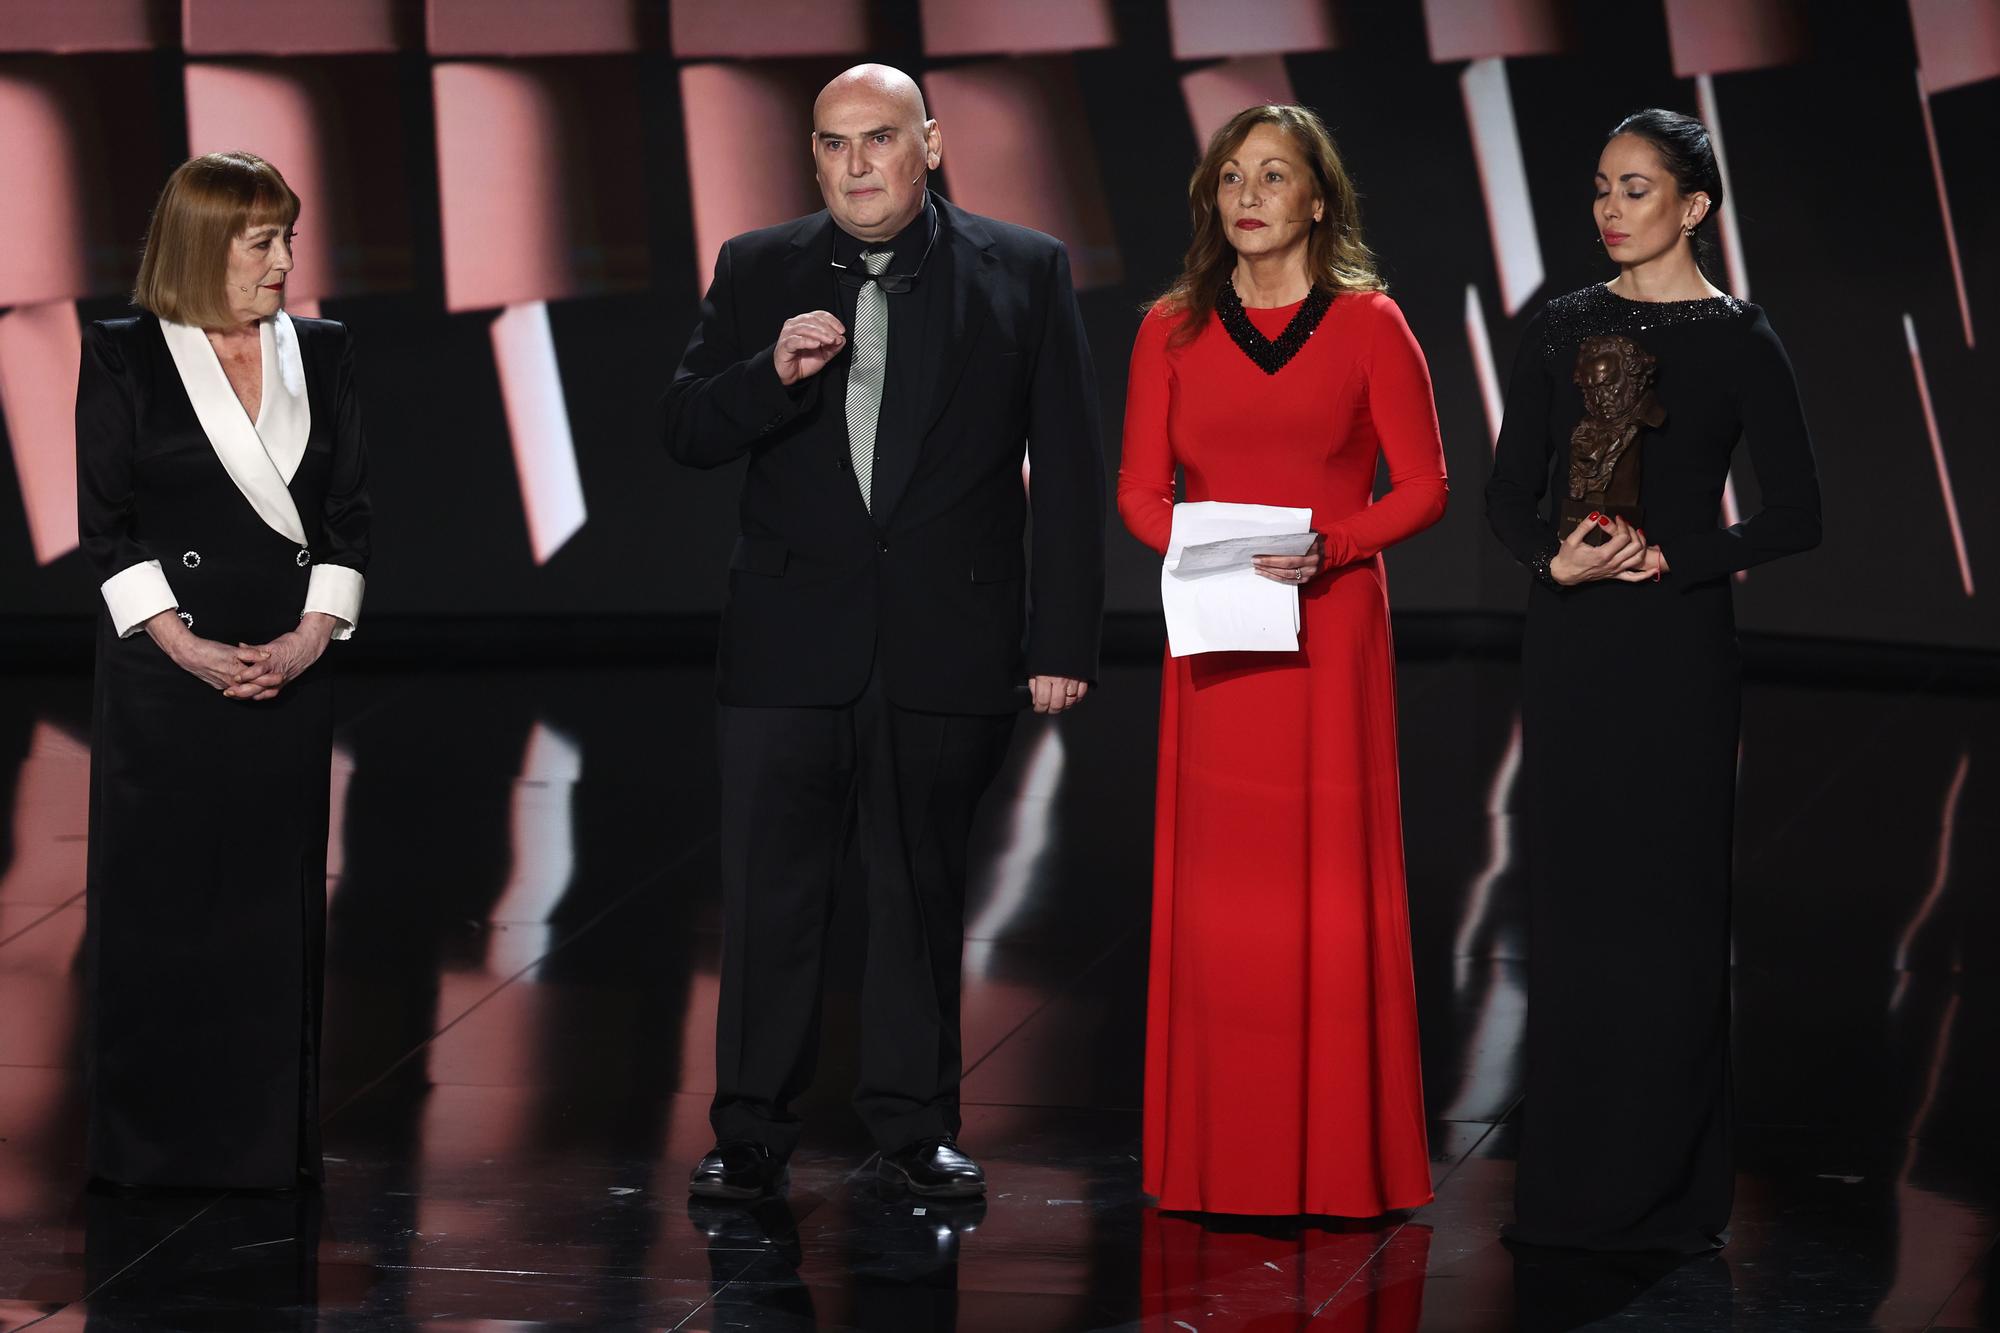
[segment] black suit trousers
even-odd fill
[[[718,1139],[760,1141],[782,1157],[793,1151],[801,1125],[790,1107],[812,1080],[818,1045],[825,942],[836,884],[851,841],[858,841],[867,887],[867,954],[862,993],[860,1076],[854,1103],[879,1147],[886,1151],[959,1130],[959,994],[968,842],[976,807],[1004,759],[1015,715],[944,714],[903,709],[890,701],[878,669],[857,701],[831,707],[720,707],[719,733],[724,944],[717,1027],[717,1089],[710,1118]]]

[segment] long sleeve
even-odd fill
[[[1047,278],[1044,324],[1032,376],[1028,417],[1029,499],[1032,516],[1031,597],[1026,660],[1029,673],[1092,681],[1097,679],[1104,593],[1104,469],[1094,367],[1074,292],[1066,250],[1057,245]]]
[[[80,546],[98,580],[117,635],[124,638],[138,631],[147,619],[178,604],[160,564],[133,536],[133,460],[136,441],[136,423],[128,376],[120,349],[103,327],[93,324],[84,328],[76,409],[76,447]]]
[[[372,511],[366,485],[366,445],[354,379],[352,335],[342,327],[339,364],[336,379],[332,466],[322,516],[322,547],[311,573],[303,611],[327,613],[340,623],[333,637],[349,639],[357,622],[365,589],[365,571],[369,560]]]
[[[1661,546],[1668,568],[1667,581],[1685,583],[1717,577],[1817,546],[1821,538],[1821,496],[1813,450],[1791,365],[1781,342],[1760,311],[1747,331],[1747,343],[1740,365],[1739,406],[1763,506],[1757,514],[1732,526],[1673,538]]]
[[[1550,407],[1549,381],[1543,362],[1545,312],[1538,312],[1523,334],[1515,358],[1505,401],[1503,422],[1495,450],[1493,468],[1485,488],[1486,512],[1490,528],[1517,560],[1532,567],[1547,559],[1560,545],[1555,527],[1543,517],[1540,506],[1549,485],[1551,458],[1548,422]]]
[[[1175,499],[1174,464],[1168,430],[1173,383],[1166,348],[1174,320],[1156,309],[1143,320],[1130,358],[1117,497],[1120,515],[1131,534],[1164,557],[1170,540]]]
[[[666,443],[673,458],[685,464],[709,469],[732,461],[811,407],[817,396],[820,376],[812,376],[789,388],[779,379],[774,362],[775,340],[747,350],[735,316],[732,276],[732,243],[725,243],[718,254],[714,277],[702,303],[699,320],[664,398]]]
[[[1390,491],[1374,503],[1323,528],[1327,564],[1333,568],[1372,558],[1379,552],[1428,528],[1442,517],[1448,500],[1448,484],[1431,383],[1425,359],[1398,306],[1385,298],[1377,298],[1368,374],[1368,405],[1389,473]]]

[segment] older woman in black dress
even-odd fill
[[[1723,195],[1708,132],[1694,119],[1654,109],[1620,123],[1601,154],[1596,175],[1596,222],[1619,276],[1552,301],[1527,328],[1513,373],[1486,503],[1493,531],[1534,576],[1522,666],[1531,892],[1527,1076],[1512,1239],[1593,1249],[1699,1251],[1720,1245],[1731,1207],[1729,947],[1732,825],[1740,698],[1730,575],[1819,542],[1820,496],[1808,434],[1786,353],[1760,308],[1722,293],[1704,278],[1697,257]],[[1717,526],[1732,451],[1746,434],[1764,508],[1741,524]]]
[[[121,1185],[285,1189],[319,1179],[317,1080],[331,737],[330,679],[318,660],[332,638],[347,638],[360,612],[370,524],[348,331],[335,322],[287,317],[282,305],[299,202],[271,164],[243,152],[193,158],[170,178],[154,213],[133,300],[145,313],[86,329],[76,410],[81,547],[101,581],[87,886],[91,1004],[89,1162],[93,1179]]]

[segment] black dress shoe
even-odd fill
[[[958,1150],[950,1135],[920,1140],[895,1152],[883,1154],[878,1167],[878,1179],[923,1197],[946,1198],[964,1198],[983,1194],[986,1187],[984,1173],[978,1164]]]
[[[691,1174],[689,1189],[691,1194],[707,1198],[734,1199],[753,1199],[772,1193],[778,1186],[784,1174],[785,1162],[763,1145],[746,1141],[719,1142],[700,1162]]]

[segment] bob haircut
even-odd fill
[[[1325,221],[1314,224],[1307,243],[1307,271],[1312,285],[1336,295],[1387,290],[1362,235],[1359,199],[1326,126],[1311,109],[1296,105],[1262,105],[1241,111],[1215,133],[1190,179],[1188,191],[1192,236],[1180,275],[1155,303],[1155,308],[1180,316],[1169,345],[1181,345],[1198,335],[1210,317],[1223,284],[1235,267],[1236,254],[1225,233],[1217,200],[1221,169],[1257,125],[1272,125],[1290,138],[1312,178],[1314,194],[1324,205]]]
[[[297,220],[301,203],[274,166],[252,153],[237,151],[206,154],[183,163],[170,177],[153,212],[132,297],[134,304],[161,319],[214,331],[232,326],[226,293],[227,262],[233,241],[250,228],[272,224],[288,228]]]

